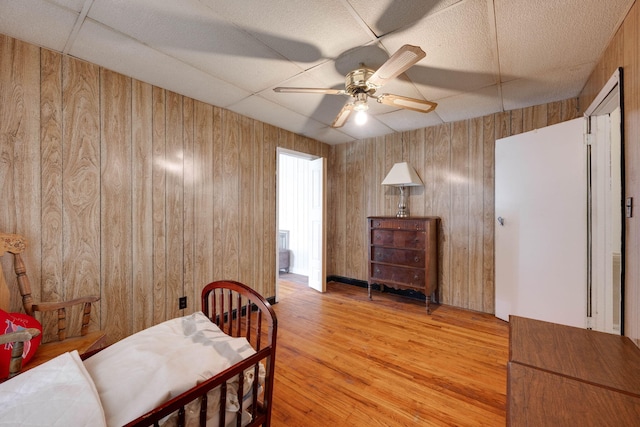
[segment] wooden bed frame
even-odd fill
[[[249,369],[254,369],[254,378],[258,378],[259,364],[262,363],[266,372],[265,380],[260,389],[257,380],[253,381],[251,398],[253,399],[247,411],[252,414],[252,420],[247,426],[270,426],[277,329],[277,319],[272,307],[260,294],[242,283],[231,281],[218,281],[208,284],[202,291],[202,310],[209,319],[228,335],[236,337],[245,337],[256,351],[254,355],[249,357],[145,414],[127,424],[125,427],[158,426],[161,419],[176,412],[178,426],[185,426],[185,406],[192,401],[199,401],[200,414],[199,425],[205,427],[207,418],[207,392],[219,386],[221,387],[220,400],[220,408],[225,408],[227,381],[237,375],[243,378],[243,373]],[[224,410],[219,410],[219,426],[225,426],[228,421]],[[248,390],[242,390],[242,381],[239,381],[238,394],[242,403],[242,397]],[[236,416],[233,425],[241,426],[241,410]]]

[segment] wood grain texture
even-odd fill
[[[100,70],[100,105],[101,141],[108,141],[108,144],[100,144],[101,174],[100,199],[100,253],[103,254],[100,264],[101,271],[100,282],[108,285],[101,288],[101,299],[100,306],[105,312],[101,327],[111,339],[119,340],[127,336],[132,329],[132,260],[132,222],[131,215],[126,213],[131,212],[132,194],[131,166],[132,162],[131,143],[131,79],[111,71]]]
[[[101,291],[100,220],[101,222],[100,183],[100,98],[99,67],[65,56],[63,62],[63,179],[63,274],[64,280],[63,299],[69,299],[85,295],[100,295]],[[99,306],[92,309],[92,321],[100,325],[101,310]],[[70,315],[71,320],[79,317]]]
[[[153,274],[153,236],[153,108],[153,89],[151,85],[134,80],[132,80],[132,119],[132,151],[131,179],[132,183],[132,228],[131,232],[132,252],[132,306],[134,306],[132,331],[136,332],[153,325],[153,291],[154,287]]]
[[[166,289],[167,283],[166,277],[167,273],[166,212],[166,169],[165,165],[167,161],[166,150],[166,135],[165,124],[166,118],[165,91],[154,86],[152,96],[152,154],[153,158],[152,181],[152,214],[153,254],[152,258],[153,272],[151,278],[153,285],[152,295],[153,301],[153,325],[167,319],[166,307],[167,295]]]
[[[165,302],[166,318],[173,318],[181,315],[178,304],[178,298],[183,297],[184,267],[185,263],[184,256],[184,176],[185,172],[184,163],[183,114],[183,97],[173,92],[167,91],[165,109],[166,114],[165,133],[166,137],[165,166],[166,171],[165,180],[166,185],[165,202],[166,250],[165,257],[166,273]]]
[[[506,408],[506,370],[508,338],[507,324],[490,315],[444,306],[436,307],[431,315],[426,314],[423,301],[406,299],[386,293],[378,294],[370,302],[365,288],[329,282],[327,293],[320,294],[308,288],[305,284],[285,283],[279,283],[281,300],[274,306],[279,322],[278,351],[275,380],[272,426],[409,426],[416,425],[495,426],[504,425]]]
[[[0,198],[4,204],[0,212],[0,225],[4,232],[24,234],[39,257],[41,244],[40,197],[40,124],[40,52],[35,46],[4,36],[0,36],[0,80],[4,89],[0,96],[0,180],[3,184],[0,188]],[[20,300],[15,278],[7,277],[7,283],[9,287],[11,305],[18,304]],[[37,261],[25,260],[26,267],[35,271],[33,279],[37,284],[40,279],[40,271]],[[3,270],[11,272],[10,264],[4,260]],[[34,292],[34,296],[40,295],[39,289]],[[23,230],[32,230],[27,234]],[[28,209],[33,205],[35,210]]]
[[[62,55],[46,50],[41,50],[41,86],[40,90],[41,110],[41,138],[42,222],[41,229],[42,237],[41,290],[41,300],[52,301],[58,296],[63,294],[63,167],[63,130],[62,109],[63,105],[62,90]],[[56,322],[52,320],[50,325],[44,325],[45,329],[52,332]],[[36,283],[31,276],[32,283]]]

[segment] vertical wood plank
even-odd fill
[[[183,250],[184,256],[182,296],[187,297],[187,308],[181,312],[185,314],[189,314],[201,310],[199,300],[192,298],[196,288],[201,289],[207,283],[199,283],[195,282],[195,213],[194,209],[195,197],[195,177],[194,173],[195,159],[194,143],[195,139],[194,130],[195,119],[194,114],[194,100],[183,96],[182,112],[183,118],[183,146],[184,158],[183,163],[184,167],[183,182],[184,191],[183,212],[184,223],[183,228]]]
[[[452,124],[451,152],[451,172],[449,182],[451,186],[451,275],[450,302],[457,306],[464,305],[468,299],[469,285],[469,240],[470,236],[469,221],[469,167],[470,163],[469,154],[469,121],[459,121]]]
[[[237,280],[239,272],[239,260],[238,245],[240,229],[239,212],[239,147],[238,136],[239,118],[237,114],[226,110],[223,113],[223,192],[224,208],[222,214],[223,250],[224,256],[223,277]]]
[[[264,125],[263,144],[263,169],[262,173],[263,191],[263,198],[262,202],[263,212],[263,222],[262,226],[263,234],[263,260],[264,274],[262,282],[259,289],[263,292],[274,285],[276,278],[276,263],[275,258],[277,249],[276,234],[276,175],[278,136],[278,129],[270,125]]]
[[[102,255],[100,265],[101,271],[100,282],[106,285],[101,288],[102,328],[113,341],[119,340],[131,334],[133,321],[132,317],[133,307],[131,303],[132,283],[131,246],[132,218],[132,190],[131,169],[132,164],[131,143],[131,82],[129,78],[101,68],[100,73],[100,121],[102,125],[100,129],[101,170],[100,207],[101,218],[100,251]]]
[[[166,227],[166,270],[167,274],[166,287],[166,303],[165,307],[167,320],[181,315],[178,304],[178,300],[183,294],[184,273],[183,269],[184,261],[184,183],[183,111],[182,96],[166,90],[166,114],[165,129],[166,139],[165,168],[167,168],[165,193],[166,213],[165,221]]]
[[[167,270],[166,213],[166,182],[166,170],[164,166],[167,160],[166,151],[166,136],[165,125],[166,121],[165,90],[153,86],[152,99],[152,107],[153,139],[152,143],[153,153],[152,190],[153,222],[153,323],[157,324],[167,319],[166,305],[167,297]]]
[[[483,295],[484,285],[483,269],[484,261],[484,167],[484,127],[482,118],[469,119],[469,187],[469,272],[468,307],[477,311],[483,311],[484,307]]]
[[[253,218],[254,230],[255,228],[252,256],[251,258],[254,274],[250,285],[261,291],[263,295],[269,295],[276,296],[276,289],[270,288],[270,283],[265,279],[265,260],[263,248],[265,247],[265,238],[263,232],[262,233],[266,207],[263,203],[264,197],[264,189],[262,177],[265,169],[264,164],[264,153],[263,149],[264,141],[264,127],[262,122],[254,121],[252,126],[253,130],[252,134],[253,172],[254,179],[252,185],[254,196]],[[273,290],[269,294],[269,289]]]
[[[451,125],[445,124],[434,127],[433,156],[435,171],[433,185],[433,199],[434,215],[440,217],[439,250],[439,301],[445,304],[451,304],[452,299],[451,282],[451,242],[452,238],[451,219],[451,185],[450,181],[451,165]]]
[[[132,332],[136,332],[153,325],[154,264],[154,260],[153,180],[153,89],[150,85],[133,79],[132,84],[132,156],[131,174],[132,186],[132,258],[133,262],[132,283],[133,288],[132,303],[135,308],[133,319]]]
[[[346,169],[346,188],[350,190],[348,196],[349,210],[346,217],[346,234],[350,237],[346,243],[346,271],[352,272],[357,277],[366,277],[367,275],[360,253],[360,248],[366,247],[365,232],[366,226],[364,181],[363,172],[364,141],[357,141],[349,144],[348,149]]]
[[[252,138],[253,126],[253,120],[246,117],[239,117],[238,128],[238,142],[239,166],[238,171],[239,175],[238,180],[239,184],[238,221],[239,230],[238,253],[239,265],[238,278],[240,282],[247,283],[252,282],[254,260],[253,245],[255,241],[255,224],[253,220],[256,203],[254,199],[253,183],[255,179],[253,172],[254,172],[252,163],[256,161],[253,151],[255,145]]]
[[[200,292],[203,286],[214,281],[213,261],[214,257],[214,231],[213,224],[214,200],[213,195],[214,191],[213,170],[214,145],[213,140],[214,115],[212,106],[196,101],[194,106],[195,122],[194,166],[195,194],[194,206],[195,218],[194,222],[195,268],[195,279],[196,286],[192,295],[193,304],[199,308]]]
[[[483,235],[483,258],[482,273],[483,311],[491,313],[495,313],[495,284],[494,273],[495,257],[494,253],[495,231],[495,160],[495,116],[490,115],[483,118],[483,161],[484,165],[483,170],[483,186],[484,192],[483,197],[484,211],[483,224],[484,222]]]
[[[407,152],[406,161],[414,168],[424,184],[426,177],[425,158],[424,129],[419,129],[403,133]],[[426,194],[424,186],[410,187],[408,205],[410,216],[425,216]]]
[[[213,168],[211,172],[212,176],[212,186],[213,210],[212,214],[213,226],[213,249],[214,249],[212,261],[213,265],[213,274],[214,280],[218,280],[225,279],[224,275],[223,266],[224,262],[222,220],[223,222],[224,201],[223,184],[224,186],[223,173],[224,172],[223,165],[223,125],[222,118],[223,110],[214,106],[213,115]]]
[[[100,217],[100,100],[99,67],[65,56],[63,60],[63,137],[64,141],[63,158],[63,191],[64,291],[61,299],[68,299],[85,295],[101,295],[100,272]],[[92,322],[97,322],[100,318],[100,307],[96,307],[92,312]],[[72,322],[72,329],[77,326],[74,315]]]
[[[41,299],[49,301],[55,300],[55,296],[63,293],[63,210],[62,196],[63,190],[63,167],[62,110],[63,106],[62,91],[62,55],[41,48],[41,116],[40,120],[41,134],[42,204],[42,259],[41,266],[42,286]],[[44,326],[47,330],[51,331],[54,325]]]

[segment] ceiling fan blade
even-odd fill
[[[426,54],[420,47],[407,44],[403,46],[390,57],[381,67],[377,69],[371,77],[367,80],[367,84],[371,85],[377,88],[381,87],[389,81],[401,74],[426,56]]]
[[[314,93],[335,95],[339,95],[346,94],[345,90],[332,89],[324,88],[312,88],[290,87],[277,87],[273,89],[275,92],[286,93]]]
[[[340,128],[345,124],[349,117],[353,109],[354,105],[352,102],[347,102],[343,107],[336,117],[330,127],[336,128]]]
[[[423,113],[428,113],[432,111],[436,108],[437,104],[433,102],[391,94],[383,94],[375,98],[379,103],[411,110]]]

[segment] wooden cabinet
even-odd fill
[[[369,217],[369,263],[368,294],[371,299],[371,289],[373,284],[381,285],[381,291],[386,287],[417,291],[425,295],[427,312],[430,313],[430,307],[431,297],[437,295],[438,276],[438,255],[437,250],[439,217],[413,217],[407,218],[385,217]]]
[[[640,350],[629,338],[621,336],[515,316],[511,316],[508,373],[508,387],[507,425],[512,427],[523,426],[637,426],[640,419]]]

